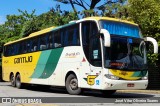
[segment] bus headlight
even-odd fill
[[[148,80],[148,76],[145,76],[140,79],[144,80]]]
[[[106,74],[105,74],[104,76],[109,79],[118,80],[120,78],[114,75]]]

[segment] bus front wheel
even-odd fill
[[[71,74],[67,77],[66,81],[66,85],[65,85],[67,90],[69,94],[74,95],[80,94],[81,92],[81,88],[78,87],[78,82],[77,78],[74,74]]]
[[[18,89],[21,89],[22,87],[21,78],[19,73],[16,77],[15,83],[17,84],[15,84]]]

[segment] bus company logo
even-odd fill
[[[15,58],[14,60],[14,64],[25,63],[27,63],[32,62],[33,58],[32,56],[27,56],[29,57],[23,57]]]
[[[75,58],[79,55],[81,54],[79,52],[75,52],[73,53],[67,53],[65,54],[65,58]]]
[[[119,73],[119,75],[123,75],[124,76],[128,75],[128,73],[124,71],[123,71]]]
[[[95,78],[99,77],[96,75],[88,75],[87,78],[84,78],[87,82],[88,85],[94,85],[95,83]],[[98,84],[99,84],[99,83],[98,82]]]

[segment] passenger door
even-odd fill
[[[81,76],[82,76],[84,80],[85,78],[85,83],[83,80],[81,84],[85,87],[86,86],[90,88],[97,88],[97,86],[99,86],[101,81],[101,77],[99,77],[99,73],[100,73],[102,69],[101,66],[102,66],[101,51],[100,40],[98,36],[97,37],[98,32],[98,28],[96,22],[92,21],[87,21],[89,22],[83,22],[82,25],[82,44],[85,57],[86,62],[82,62],[83,67],[82,65],[81,69],[82,67],[84,71],[81,72]]]

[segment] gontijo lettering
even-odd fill
[[[27,56],[29,57],[23,57],[15,58],[14,60],[14,64],[26,63],[31,62],[32,62],[33,58],[32,56]]]

